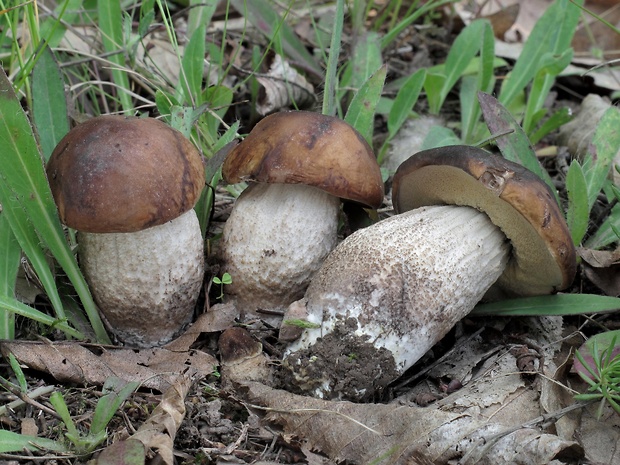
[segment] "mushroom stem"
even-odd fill
[[[179,217],[161,225],[130,233],[78,233],[79,251],[81,266],[94,297],[106,322],[119,339],[138,347],[150,347],[165,344],[178,334],[191,319],[203,279],[204,266],[203,243],[201,232],[195,211],[191,209]]]
[[[415,363],[461,319],[468,314],[505,269],[511,248],[504,234],[486,215],[470,207],[454,206],[429,206],[403,213],[356,232],[340,244],[329,256],[313,280],[305,296],[308,322],[319,324],[321,328],[305,330],[301,338],[289,347],[284,358],[284,365],[292,372],[291,381],[304,391],[320,397],[342,397],[359,400],[381,390]],[[358,374],[347,385],[342,382],[351,371]]]
[[[292,302],[302,297],[313,275],[336,244],[340,202],[338,198],[314,187],[298,184],[276,184],[256,183],[250,185],[237,200],[223,231],[222,252],[223,269],[232,276],[232,284],[226,287],[226,292],[234,298],[238,308],[248,317],[259,317],[270,321],[269,316],[256,314],[258,309],[283,311]],[[272,323],[280,322],[281,315]]]

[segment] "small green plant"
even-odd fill
[[[75,424],[68,409],[67,405],[61,392],[54,392],[50,397],[50,402],[59,415],[67,430],[65,436],[71,444],[71,449],[78,455],[88,455],[107,439],[106,427],[114,415],[125,401],[139,386],[139,382],[128,382],[120,378],[110,377],[106,381],[103,387],[103,395],[97,403],[92,421],[86,434],[79,430]]]
[[[286,325],[298,327],[304,329],[314,329],[319,328],[322,326],[319,324],[310,322],[306,320],[300,319],[288,319],[283,321],[283,324]]]
[[[97,403],[92,420],[86,433],[80,431],[72,418],[67,405],[61,392],[57,391],[51,394],[49,400],[58,415],[66,428],[65,437],[68,441],[55,440],[24,435],[5,430],[0,430],[0,453],[20,452],[24,450],[37,451],[44,449],[51,451],[60,452],[81,456],[88,455],[107,439],[107,425],[126,399],[134,392],[140,383],[130,382],[114,377],[109,377],[102,388],[103,395]],[[18,384],[16,385],[4,379],[0,379],[0,381],[4,388],[27,394],[28,390],[26,377],[14,356],[10,354],[8,358]]]
[[[217,276],[213,278],[213,283],[220,286],[220,294],[217,298],[218,300],[222,300],[224,296],[224,286],[232,284],[232,279],[231,275],[227,272],[225,272],[222,276],[221,278],[217,277]]]
[[[597,418],[601,418],[605,405],[609,404],[620,415],[620,348],[617,344],[620,331],[608,331],[592,337],[575,353],[576,359],[575,368],[580,377],[589,385],[587,392],[575,395],[575,400],[590,401],[599,401],[599,406],[597,410]]]

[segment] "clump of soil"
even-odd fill
[[[359,336],[354,333],[358,326],[356,318],[348,318],[337,323],[333,331],[318,340],[312,347],[294,352],[286,357],[280,377],[281,388],[298,393],[310,393],[326,398],[335,397],[360,401],[370,401],[381,394],[388,384],[396,378],[398,374],[392,353],[386,349],[375,347],[369,340],[369,336]]]

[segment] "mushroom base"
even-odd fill
[[[344,398],[358,401],[370,398],[397,378],[417,361],[461,319],[469,313],[505,268],[510,248],[503,233],[485,215],[470,207],[437,206],[422,208],[395,216],[352,234],[331,253],[311,283],[303,300],[290,306],[297,313],[305,301],[306,320],[321,326],[305,330],[297,341],[290,345],[283,359],[284,378],[300,390],[321,398]],[[347,366],[351,368],[342,370],[338,367]]]
[[[388,349],[374,345],[368,335],[355,335],[358,323],[356,319],[337,316],[333,330],[311,347],[293,352],[285,358],[280,376],[282,385],[294,392],[309,393],[318,397],[334,397],[342,399],[353,399],[357,401],[370,402],[380,395],[384,388],[401,374],[395,363],[393,355]]]
[[[100,312],[110,331],[122,342],[132,347],[152,347],[162,345],[173,339],[191,321],[198,296],[203,282],[204,268],[204,250],[202,237],[197,217],[193,209],[170,222],[134,233],[117,233],[103,234],[82,232],[78,235],[80,264]]]
[[[336,245],[340,200],[317,188],[298,184],[273,184],[257,183],[249,186],[237,200],[224,228],[221,249],[223,269],[231,275],[232,283],[223,289],[234,302],[245,318],[261,318],[277,326],[282,316],[270,317],[259,310],[278,310],[283,312],[290,303],[302,297],[311,279],[329,253]]]

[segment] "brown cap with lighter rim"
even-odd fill
[[[576,255],[571,236],[561,211],[549,187],[536,175],[522,166],[477,148],[466,146],[448,146],[418,152],[399,166],[393,179],[393,202],[396,212],[400,213],[427,205],[458,205],[469,206],[487,214],[491,221],[504,232],[512,247],[512,253],[505,271],[493,287],[490,296],[498,294],[520,296],[548,294],[568,287],[573,281],[576,271]]]
[[[193,207],[197,201],[205,184],[204,168],[201,155],[191,142],[177,131],[157,119],[117,116],[98,116],[75,127],[62,139],[53,152],[47,166],[48,180],[63,223],[74,229],[93,233],[134,232],[162,224],[176,218]]]
[[[380,169],[370,146],[355,129],[343,120],[313,112],[292,111],[272,114],[259,122],[244,140],[229,153],[222,167],[223,178],[230,183],[249,181],[269,183],[281,183],[304,184],[319,188],[337,197],[357,202],[377,209],[383,201],[383,184]]]

